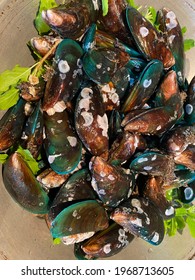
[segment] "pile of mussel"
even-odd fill
[[[191,203],[195,196],[195,77],[189,84],[184,73],[184,52],[181,28],[174,12],[164,7],[158,11],[156,22],[158,30],[136,9],[126,4],[126,0],[109,0],[109,10],[106,16],[102,15],[101,0],[68,0],[62,5],[42,12],[42,17],[52,30],[49,34],[31,38],[31,48],[44,57],[58,41],[57,47],[49,56],[50,67],[41,79],[33,79],[20,84],[20,98],[17,104],[9,109],[0,121],[0,151],[8,151],[9,157],[3,165],[3,179],[5,187],[10,195],[20,206],[34,214],[43,215],[53,238],[60,238],[64,244],[75,244],[75,256],[80,259],[92,259],[109,257],[121,251],[137,236],[154,245],[161,244],[165,234],[164,220],[174,217],[176,206],[166,199],[166,191],[174,189],[180,201]],[[41,156],[42,167],[36,176],[20,153],[16,152],[18,146],[28,149],[36,160]]]

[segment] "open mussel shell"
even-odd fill
[[[106,229],[98,232],[93,235],[92,237],[77,245],[75,245],[75,256],[80,259],[83,257],[83,259],[92,259],[105,258],[110,257],[118,253],[124,248],[134,239],[134,234],[133,236],[130,232],[126,232],[119,224],[113,223]]]
[[[17,104],[11,107],[4,115],[1,119],[0,122],[0,151],[6,150],[16,143],[20,138],[21,137],[24,125],[26,119],[24,107],[25,107],[26,101],[24,101],[21,97],[17,103]]]
[[[164,237],[164,224],[163,219],[158,209],[151,201],[146,198],[136,196],[132,196],[127,200],[121,203],[119,207],[115,208],[111,215],[111,219],[112,219],[126,230],[140,237],[153,245],[159,245],[162,241]]]
[[[94,233],[100,230],[106,229],[108,226],[108,217],[106,212],[104,208],[95,200],[87,200],[75,203],[67,207],[59,213],[53,221],[50,230],[53,237],[55,238],[85,233],[94,232]]]
[[[13,199],[22,207],[26,210],[35,214],[46,214],[49,209],[49,199],[46,193],[42,188],[40,184],[36,179],[34,175],[28,165],[24,160],[21,155],[16,152],[9,157],[3,167],[3,181],[6,189]]]

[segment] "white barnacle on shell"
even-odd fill
[[[77,144],[77,138],[73,136],[68,136],[67,139],[70,145],[70,146],[75,147]]]
[[[178,24],[175,13],[173,11],[169,11],[166,16],[166,18],[170,21],[166,23],[166,26],[168,30],[171,30],[177,26]]]
[[[149,32],[149,31],[146,27],[142,26],[139,31],[140,31],[140,33],[143,39],[144,38],[147,36],[148,36]]]
[[[49,155],[48,157],[48,161],[51,165],[55,160],[55,159],[61,156],[61,154],[57,154],[55,155]]]
[[[103,250],[105,254],[109,254],[111,251],[111,243],[107,243],[109,244],[104,245]]]
[[[157,232],[155,232],[151,240],[152,242],[157,243],[159,240],[159,233]]]
[[[185,112],[189,115],[191,115],[194,109],[192,105],[190,104],[186,104],[185,108]]]
[[[108,119],[106,114],[105,114],[102,116],[98,115],[97,118],[97,122],[99,126],[102,130],[102,136],[107,137],[108,137]]]
[[[65,74],[69,72],[70,71],[70,67],[67,61],[65,60],[60,60],[58,63],[58,68],[60,72],[60,73]]]
[[[152,83],[152,79],[147,80],[149,79],[145,79],[143,83],[143,87],[146,88],[148,88]]]
[[[81,115],[83,118],[85,122],[84,122],[83,126],[86,127],[90,126],[93,122],[94,118],[93,119],[93,114],[89,112],[87,112],[85,111],[81,113]]]

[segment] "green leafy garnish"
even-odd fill
[[[11,86],[18,85],[16,84],[20,81],[27,81],[28,78],[30,74],[31,68],[22,67],[18,65],[17,65],[11,70],[6,70],[0,74],[0,92],[6,92]]]
[[[135,4],[134,0],[126,0],[129,5],[137,9],[138,6]]]
[[[3,164],[6,160],[8,157],[8,155],[4,153],[0,153],[0,163]]]
[[[195,47],[195,40],[193,39],[185,39],[184,42],[184,51],[187,51],[194,47]]]
[[[108,0],[102,0],[102,8],[103,16],[107,15],[108,11]]]
[[[182,203],[181,201],[177,200],[177,201],[181,207],[175,209],[175,215],[172,219],[166,220],[164,221],[165,229],[166,233],[170,236],[174,236],[177,232],[182,232],[182,231],[186,226],[187,225],[189,229],[191,236],[195,238],[195,205]],[[166,197],[169,201],[174,200],[174,192],[171,190],[166,193]]]
[[[187,27],[185,26],[181,28],[181,31],[183,35],[187,32]]]
[[[42,17],[42,11],[45,10],[56,7],[57,5],[56,1],[54,0],[40,0],[38,11],[36,17],[34,21],[35,27],[39,34],[42,35],[48,33],[50,31],[50,27],[46,24]]]
[[[59,245],[61,242],[61,238],[54,238],[53,241],[54,246],[55,245]]]
[[[17,89],[18,82],[27,81],[31,71],[31,68],[22,67],[18,65],[17,65],[11,70],[7,70],[1,73],[0,76],[0,110],[6,110],[16,104],[19,98],[19,89]]]
[[[154,7],[151,6],[147,8],[147,11],[145,15],[145,18],[149,21],[154,25],[156,20],[157,13]]]
[[[15,105],[17,102],[19,98],[19,90],[16,88],[12,86],[11,85],[10,89],[5,92],[1,93],[0,94],[0,110],[6,110]]]
[[[19,149],[18,147],[17,151],[23,158],[27,163],[31,169],[34,174],[38,174],[36,173],[40,170],[39,167],[38,162],[34,159],[29,150],[25,149],[23,149],[23,148],[19,146]]]

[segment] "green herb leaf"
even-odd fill
[[[39,7],[36,17],[34,21],[35,27],[40,35],[42,35],[48,33],[50,31],[50,27],[46,24],[42,17],[42,11],[45,10],[56,7],[57,5],[56,1],[54,0],[40,0]]]
[[[6,160],[8,157],[8,155],[3,153],[1,154],[0,155],[0,163],[3,164]]]
[[[195,40],[193,39],[185,39],[184,42],[184,51],[187,51],[194,47],[195,47]]]
[[[183,35],[187,32],[187,27],[185,26],[181,28],[181,31]]]
[[[137,8],[137,6],[135,4],[134,0],[126,0],[129,5],[135,8]]]
[[[3,93],[0,93],[0,110],[6,110],[8,109],[16,104],[19,98],[19,91],[18,89],[14,87],[10,87],[10,89]]]
[[[186,223],[184,217],[180,216],[178,217],[174,217],[176,218],[177,226],[177,230],[183,230],[185,227]]]
[[[186,222],[188,225],[190,232],[191,236],[195,238],[195,218],[187,217]]]
[[[29,150],[25,149],[24,149],[21,147],[20,146],[17,150],[18,153],[21,154],[21,155],[23,158],[27,163],[31,169],[34,174],[38,174],[37,173],[40,169],[39,170],[38,162],[34,159]]]
[[[108,0],[102,0],[102,8],[103,16],[106,16],[108,12]]]
[[[157,13],[154,7],[151,6],[147,8],[147,12],[146,13],[145,18],[149,21],[154,25],[156,20],[156,17]]]
[[[6,70],[0,74],[0,92],[4,92],[8,90],[11,86],[18,85],[16,84],[20,81],[27,81],[29,74],[30,76],[31,68],[21,67],[18,65],[17,65],[11,70]]]
[[[55,245],[59,245],[61,242],[61,238],[54,238],[53,241],[54,246]]]

